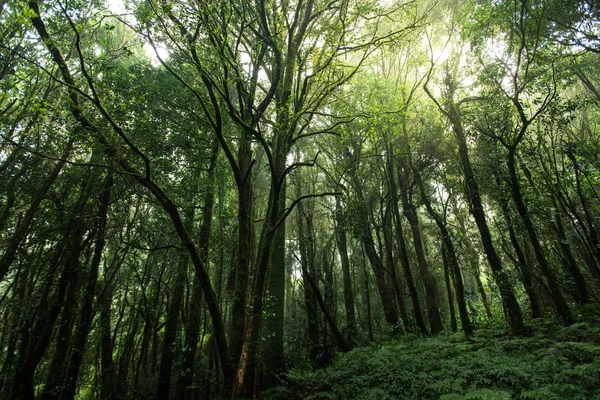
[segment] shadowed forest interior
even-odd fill
[[[591,0],[124,0],[2,0],[0,4],[0,399],[173,399],[254,398],[277,399],[535,399],[600,398],[600,5]]]

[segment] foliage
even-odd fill
[[[334,399],[439,399],[449,400],[478,399],[562,399],[573,398],[588,399],[600,396],[600,329],[595,325],[581,323],[565,328],[537,328],[534,335],[524,338],[509,338],[497,330],[479,330],[475,339],[470,342],[455,334],[447,334],[432,338],[416,339],[412,338],[372,345],[338,357],[331,368],[313,371],[297,368],[287,373],[285,388],[278,389],[283,395],[272,392],[265,395],[267,399],[295,398]]]

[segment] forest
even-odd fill
[[[0,11],[0,399],[289,399],[600,399],[600,3],[591,0],[1,0]]]

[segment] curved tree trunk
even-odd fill
[[[510,147],[508,154],[508,167],[510,179],[510,187],[513,200],[527,232],[537,260],[541,270],[548,283],[552,300],[562,322],[567,325],[572,324],[574,321],[568,306],[562,294],[556,277],[547,260],[530,217],[528,210],[523,200],[516,170],[515,157],[515,147]]]
[[[30,20],[52,57],[59,70],[62,77],[66,84],[69,95],[69,110],[74,118],[81,126],[84,132],[97,140],[104,149],[106,155],[117,162],[125,171],[131,174],[137,181],[151,192],[164,210],[169,216],[184,248],[190,253],[190,257],[202,286],[206,302],[213,324],[214,333],[219,352],[224,378],[229,383],[233,376],[223,322],[220,308],[205,265],[189,233],[185,228],[178,210],[174,202],[151,177],[149,164],[145,162],[145,173],[143,174],[136,170],[125,156],[121,155],[104,134],[101,130],[97,129],[85,115],[79,103],[78,92],[74,89],[78,87],[62,54],[49,34],[43,21],[37,1],[31,1],[27,3],[34,13]],[[112,129],[120,136],[124,136],[123,129],[112,121]]]
[[[487,222],[484,207],[479,193],[479,189],[468,153],[468,148],[460,111],[454,100],[456,88],[454,80],[449,73],[446,79],[446,91],[445,108],[436,100],[425,83],[424,88],[427,95],[434,101],[441,113],[447,117],[451,124],[458,144],[459,158],[465,179],[466,193],[470,202],[470,211],[474,218],[479,231],[483,247],[495,281],[500,293],[504,309],[512,334],[522,336],[526,334],[526,330],[520,308],[511,283],[504,269],[494,246],[492,238]]]
[[[431,332],[433,334],[439,333],[443,328],[441,317],[437,300],[437,290],[435,282],[432,277],[425,256],[421,238],[421,232],[418,219],[414,205],[410,200],[406,190],[401,190],[401,195],[403,206],[403,213],[409,223],[412,232],[414,249],[417,256],[417,261],[422,282],[425,289],[426,298],[425,298]]]
[[[516,235],[510,211],[508,200],[502,195],[500,197],[501,207],[503,211],[503,216],[506,222],[508,229],[510,241],[515,251],[517,258],[517,266],[521,273],[523,284],[530,302],[530,306],[532,318],[541,318],[540,302],[534,288],[532,275],[529,269],[530,267]],[[495,174],[497,186],[501,188],[499,174]]]
[[[415,179],[420,190],[421,194],[421,198],[429,214],[433,218],[437,225],[442,237],[442,252],[444,257],[445,265],[447,264],[454,278],[455,289],[462,329],[466,337],[472,337],[474,333],[473,328],[468,315],[464,285],[453,242],[449,231],[446,225],[445,215],[443,217],[433,208],[425,190],[424,184],[418,171],[414,171]],[[448,286],[449,296],[451,300],[450,290],[450,286]]]
[[[177,381],[177,385],[176,392],[179,398],[183,397],[187,386],[191,384],[194,370],[201,323],[201,312],[202,288],[198,279],[194,276],[192,287],[192,296],[187,319],[186,324],[183,354],[183,359],[181,369],[182,371]],[[198,244],[200,255],[205,264],[207,264],[210,245],[210,240],[212,228],[212,222],[214,203],[214,185],[216,170],[216,163],[219,149],[217,141],[214,141],[211,153],[211,157],[206,179],[203,214],[198,236]]]
[[[402,221],[398,207],[398,202],[393,162],[389,161],[388,166],[389,172],[390,198],[395,229],[395,236],[400,255],[400,259],[402,266],[405,280],[408,288],[412,303],[414,317],[417,328],[421,334],[428,335],[429,333],[423,319],[420,306],[416,286],[412,274],[402,227]],[[393,154],[391,147],[388,153]]]
[[[93,305],[98,277],[98,273],[105,244],[105,237],[110,197],[113,184],[113,173],[109,172],[100,196],[100,201],[98,207],[96,242],[90,267],[85,291],[83,297],[79,315],[77,327],[70,359],[66,372],[66,379],[63,398],[71,400],[75,397],[80,368],[84,355],[90,329],[94,315]]]

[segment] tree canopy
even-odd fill
[[[541,323],[556,323],[567,329],[598,314],[600,281],[600,91],[598,5],[591,1],[527,0],[470,1],[386,0],[128,0],[124,1],[10,0],[0,4],[0,399],[248,398],[266,396],[303,368],[320,369],[355,348],[384,341],[437,336],[460,331],[472,345],[483,328],[497,327],[514,339],[530,337]]]

